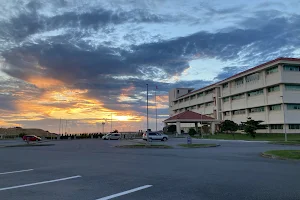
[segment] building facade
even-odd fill
[[[250,117],[255,120],[262,120],[264,124],[268,124],[268,129],[260,132],[277,133],[282,133],[285,131],[288,133],[300,133],[300,59],[292,58],[279,58],[237,74],[219,82],[196,90],[192,88],[178,88],[172,89],[169,93],[169,112],[170,117],[183,112],[189,110],[212,117],[219,120],[232,120],[238,124]]]

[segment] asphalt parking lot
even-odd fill
[[[152,199],[159,200],[171,199],[198,200],[227,200],[231,199],[260,200],[300,200],[300,162],[294,161],[275,160],[259,157],[260,152],[273,149],[300,149],[300,147],[290,147],[268,144],[261,142],[239,142],[213,141],[219,143],[220,147],[213,148],[187,149],[178,148],[170,149],[130,149],[114,148],[118,144],[128,143],[123,141],[106,141],[93,139],[89,140],[60,141],[55,142],[55,146],[0,148],[0,199],[11,200],[94,200],[117,199],[123,200],[142,199],[148,200]],[[165,144],[174,145],[185,142],[185,139],[172,139]],[[208,140],[203,140],[202,143],[213,143]],[[194,140],[195,144],[200,140]]]

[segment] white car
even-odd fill
[[[164,141],[168,140],[168,135],[163,134],[156,132],[148,132],[148,133],[144,133],[143,136],[143,140],[147,140],[148,138],[147,139],[147,134],[149,135],[149,140],[159,140]]]
[[[118,133],[110,133],[105,135],[101,138],[104,140],[119,140],[121,137],[122,136]]]

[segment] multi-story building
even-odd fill
[[[268,124],[268,129],[262,132],[275,133],[283,133],[284,129],[288,133],[300,133],[300,59],[292,58],[278,58],[237,74],[226,79],[206,87],[195,90],[192,88],[178,88],[172,89],[169,93],[169,115],[173,116],[182,112],[189,110],[212,117],[219,120],[232,120],[237,123],[245,121],[250,117],[256,120],[262,120],[264,124]]]

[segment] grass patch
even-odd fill
[[[222,134],[208,135],[204,135],[203,138],[206,139],[214,139],[233,140],[238,140],[257,141],[284,141],[284,134],[262,133],[257,133],[255,138],[253,138],[249,135],[236,133],[234,137],[232,134]],[[288,134],[288,136],[287,136],[289,141],[300,141],[300,134]],[[202,138],[198,136],[194,138]]]
[[[201,148],[212,147],[216,147],[220,145],[214,144],[178,144],[178,146],[189,148]]]
[[[265,156],[274,158],[287,159],[295,159],[299,160],[300,158],[300,150],[270,150],[272,151],[267,151],[262,154]]]
[[[299,145],[300,147],[300,141],[286,141],[288,142],[282,141],[272,141],[274,142],[270,142],[270,144],[274,144],[285,145],[294,145],[298,146]]]
[[[119,145],[115,147],[126,148],[158,148],[167,149],[165,148],[169,149],[174,147],[172,147],[167,145],[163,145],[151,144],[152,145],[144,144],[134,144],[130,145]]]

